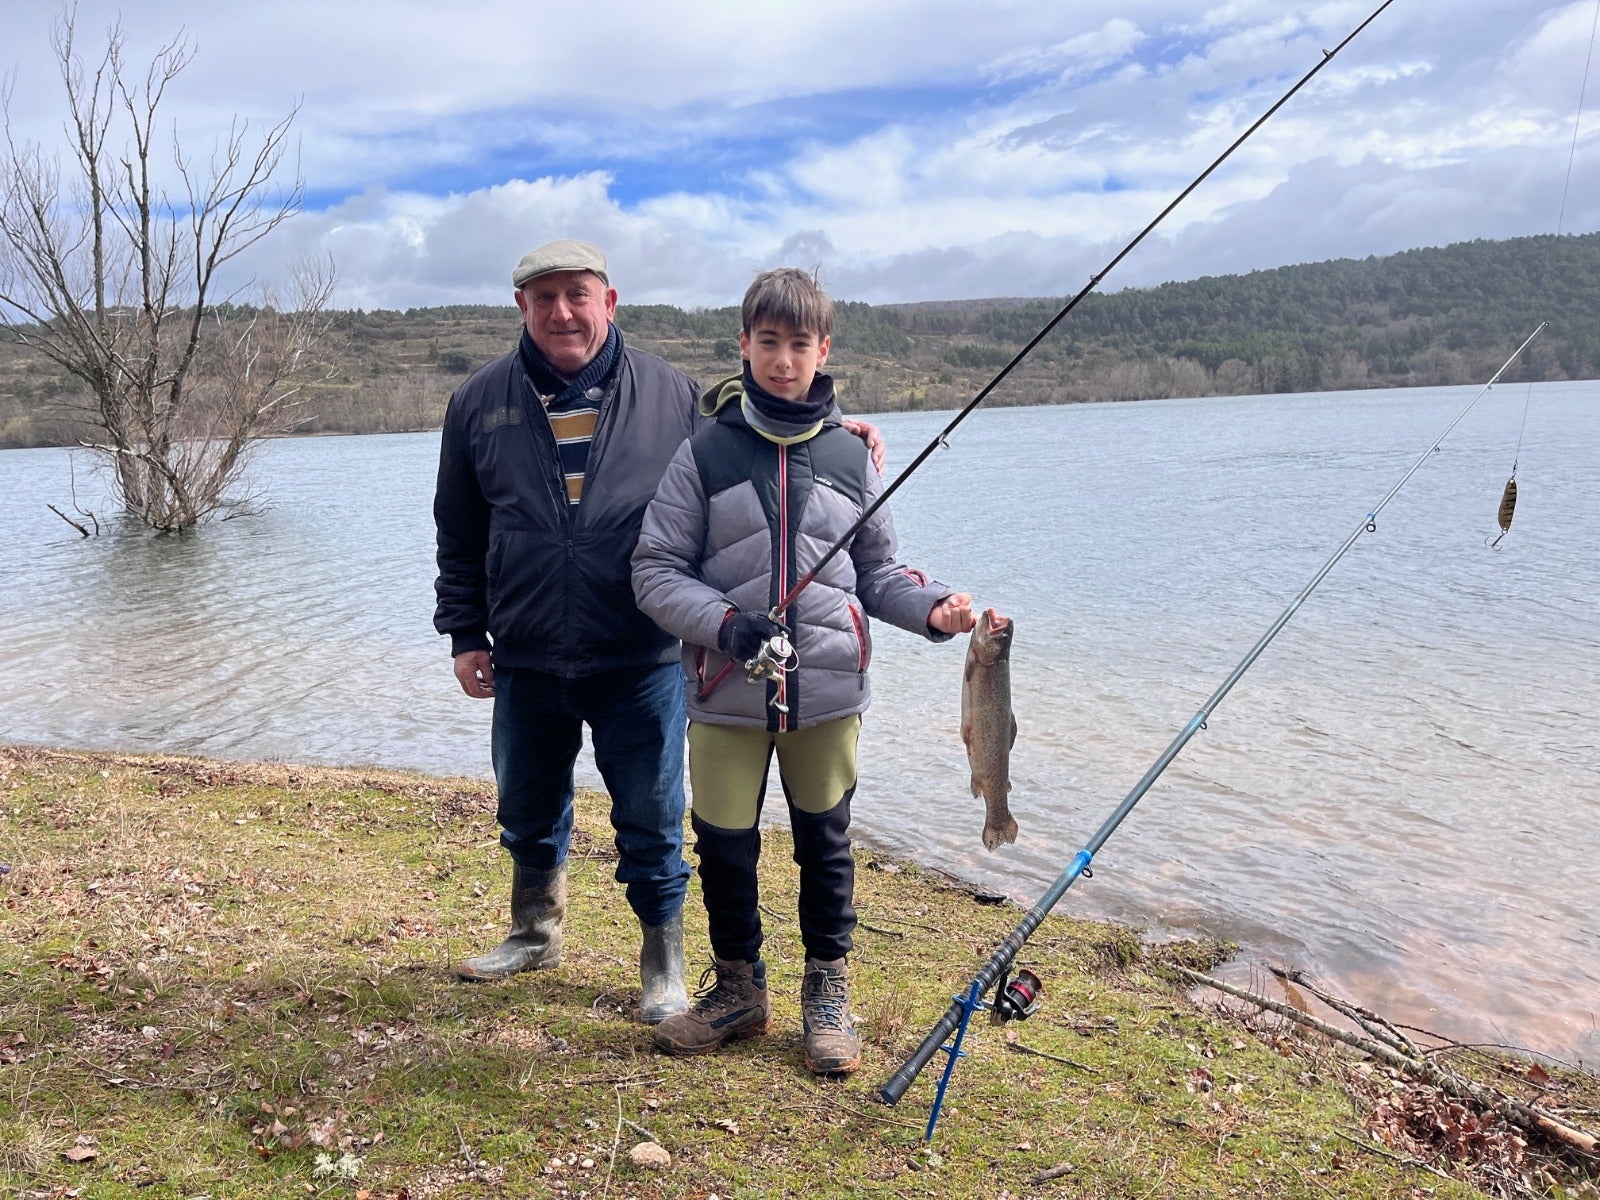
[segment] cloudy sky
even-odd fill
[[[341,305],[367,308],[510,301],[509,268],[522,251],[556,236],[581,236],[606,247],[624,303],[733,304],[756,269],[783,264],[818,267],[835,296],[872,302],[1072,293],[1379,1],[1095,0],[1043,4],[1006,0],[742,0],[585,0],[584,4],[295,0],[245,4],[227,0],[78,0],[79,42],[94,51],[119,9],[133,62],[181,32],[198,51],[165,100],[192,153],[205,151],[235,113],[264,129],[298,103],[299,168],[307,188],[305,208],[249,265],[265,278],[308,249],[334,256]],[[1397,0],[1104,281],[1113,288],[1465,240],[1600,229],[1600,64],[1591,73],[1583,122],[1578,107],[1599,0]],[[13,136],[58,140],[63,105],[48,46],[56,7],[44,0],[0,0]]]

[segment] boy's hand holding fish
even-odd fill
[[[929,627],[941,633],[954,634],[971,631],[977,622],[971,607],[971,595],[963,593],[958,593],[944,598],[931,610],[928,620]]]

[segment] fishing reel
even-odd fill
[[[761,684],[788,673],[798,665],[798,657],[789,638],[788,631],[780,624],[779,631],[762,644],[757,653],[743,663],[747,681],[753,684]],[[772,707],[781,712],[788,712],[788,707],[775,695],[771,701]]]
[[[996,987],[996,998],[991,1008],[991,1023],[998,1025],[1007,1023],[1012,1020],[1024,1020],[1038,1010],[1041,1000],[1043,984],[1036,974],[1024,968],[1018,970],[1014,979],[1008,967]]]

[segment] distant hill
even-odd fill
[[[1472,242],[1360,260],[1337,260],[1090,295],[991,396],[996,406],[1483,382],[1543,319],[1552,325],[1506,379],[1556,380],[1600,377],[1600,233]],[[966,402],[1058,311],[1064,299],[1001,299],[889,305],[842,302],[830,362],[846,408],[857,413],[958,407]],[[471,370],[515,345],[518,313],[509,305],[339,313],[324,349],[333,377],[315,389],[303,432],[378,432],[437,427],[450,392]],[[623,304],[616,319],[627,337],[707,383],[738,371],[738,310]],[[74,385],[52,364],[0,339],[0,448],[73,443],[78,435],[61,407]]]

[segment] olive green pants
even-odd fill
[[[770,759],[775,748],[783,790],[793,806],[806,813],[821,814],[833,808],[855,787],[861,717],[851,716],[799,730],[775,733],[760,728],[690,722],[688,733],[693,812],[702,820],[723,830],[753,829],[759,816]]]

